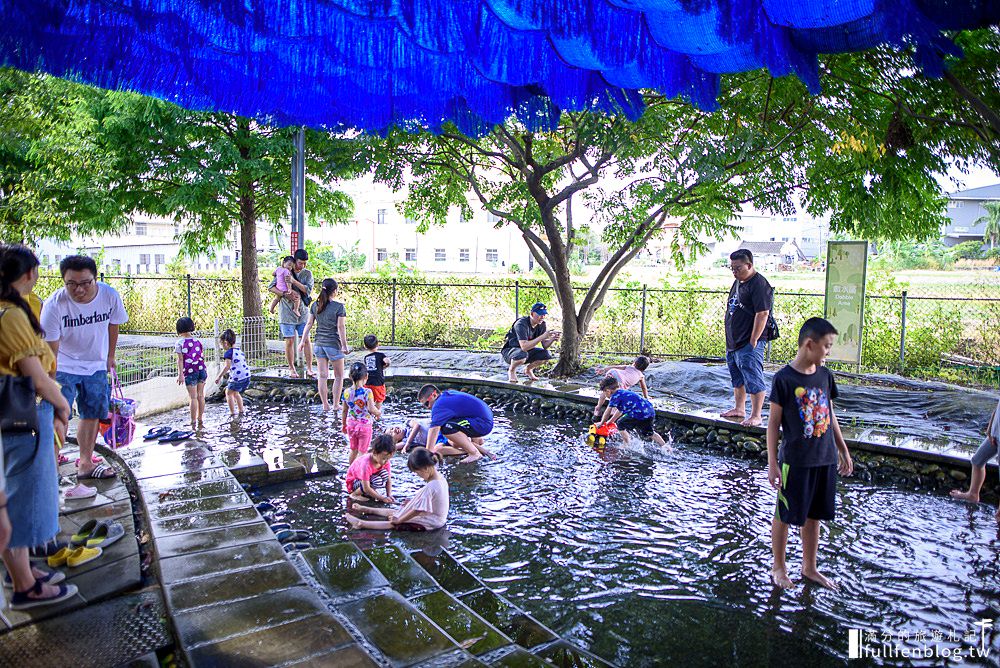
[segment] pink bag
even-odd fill
[[[135,427],[135,422],[134,418],[137,406],[137,402],[133,399],[125,398],[116,373],[112,370],[111,374],[112,388],[112,396],[110,400],[108,417],[100,422],[101,433],[106,444],[114,448],[126,446],[130,444],[134,435]]]

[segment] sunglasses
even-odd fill
[[[430,408],[431,397],[430,396],[419,402],[422,406],[426,408]]]

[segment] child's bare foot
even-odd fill
[[[759,416],[752,416],[743,420],[739,423],[743,426],[762,426],[762,418]]]
[[[348,498],[354,501],[358,501],[358,502],[366,500],[366,497],[362,494],[358,492],[352,492]]]
[[[951,490],[950,495],[953,499],[965,501],[972,503],[979,503],[979,495],[971,491],[964,492],[960,490]]]
[[[276,304],[272,304],[269,309],[270,313],[274,314],[276,309]]]
[[[475,455],[469,455],[458,462],[461,464],[469,464],[473,463],[482,459],[482,455],[479,454]]]
[[[348,523],[352,528],[356,529],[360,528],[361,520],[360,519],[349,514],[345,514],[345,518]]]
[[[789,577],[785,569],[772,569],[771,576],[772,583],[776,586],[783,589],[789,589],[795,586],[794,582]]]
[[[834,581],[826,577],[817,570],[809,570],[803,569],[802,573],[805,578],[818,585],[837,591],[839,591],[839,585]]]
[[[508,376],[508,381],[512,383],[518,383],[518,381],[517,377],[515,373],[509,373]]]
[[[745,418],[745,410],[738,408],[733,408],[720,414],[721,417],[728,418]]]
[[[539,380],[539,377],[535,375],[533,371],[528,371],[527,370],[526,375],[530,381],[535,381]]]

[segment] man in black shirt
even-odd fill
[[[763,336],[772,306],[772,288],[766,279],[755,270],[751,251],[740,249],[730,255],[730,265],[735,279],[729,294],[725,318],[726,358],[734,390],[734,408],[722,413],[723,417],[741,418],[741,424],[758,426],[762,424],[761,413],[767,389],[763,373],[764,350],[766,342]],[[745,409],[747,394],[751,397],[751,415],[747,419]]]
[[[533,370],[551,358],[548,348],[559,338],[559,332],[547,332],[544,319],[547,314],[547,308],[543,303],[537,302],[532,307],[529,315],[518,318],[507,333],[501,353],[503,360],[509,364],[508,377],[510,382],[517,382],[517,367],[526,363],[526,374],[530,380],[537,380]]]

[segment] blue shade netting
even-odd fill
[[[928,74],[940,74],[942,56],[955,51],[941,31],[978,28],[1000,22],[1000,0],[72,0],[0,0],[0,57],[5,65],[67,77],[106,88],[131,90],[169,100],[189,108],[231,112],[276,123],[321,127],[348,126],[378,133],[394,125],[435,129],[454,121],[466,133],[478,135],[515,114],[532,131],[552,128],[562,110],[593,110],[636,118],[644,112],[639,90],[653,89],[669,97],[681,97],[706,110],[715,109],[721,75],[764,68],[775,76],[796,75],[813,94],[819,90],[818,54],[862,50],[884,44],[912,48]]]

